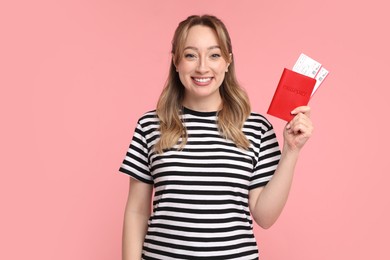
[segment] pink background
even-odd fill
[[[256,229],[263,260],[336,259],[390,259],[389,238],[390,234],[388,132],[390,87],[388,78],[390,66],[389,13],[390,7],[386,0],[359,1],[348,0],[313,1],[309,0],[239,1],[179,1],[69,0],[65,1],[39,0],[34,1],[20,0],[0,2],[0,113],[1,117],[0,152],[0,208],[0,259],[81,260],[120,259],[122,218],[128,189],[128,177],[117,171],[124,156],[138,117],[154,107],[168,72],[170,43],[176,24],[191,14],[213,13],[224,20],[232,36],[238,77],[250,95],[254,111],[265,113],[283,68],[291,68],[302,51],[322,63],[332,72],[310,102],[315,129],[315,134],[302,152],[288,204],[277,223],[269,230]],[[281,138],[283,121],[269,116]]]

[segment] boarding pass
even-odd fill
[[[299,57],[292,70],[303,75],[316,79],[316,83],[312,92],[311,95],[312,96],[322,83],[329,73],[329,71],[322,66],[322,64],[302,53]]]

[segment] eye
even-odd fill
[[[188,54],[184,54],[184,57],[187,59],[195,59],[196,57],[196,55],[191,53],[186,53]]]
[[[211,55],[211,58],[216,59],[221,57],[221,55],[217,53],[215,53]]]

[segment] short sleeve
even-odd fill
[[[120,167],[119,171],[129,175],[134,178],[148,184],[154,184],[153,179],[150,172],[148,156],[148,147],[144,131],[139,121],[135,130],[133,137],[125,157]]]
[[[252,189],[266,185],[272,177],[276,169],[279,162],[281,153],[277,139],[272,125],[270,125],[265,132],[261,134],[259,151],[256,163],[251,177],[250,184],[250,189]]]

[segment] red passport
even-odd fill
[[[316,81],[315,79],[298,73],[288,69],[284,68],[283,72],[272,100],[267,113],[287,121],[290,121],[294,116],[290,114],[292,110],[299,106],[303,106],[307,105],[310,99],[313,89],[315,85]]]

